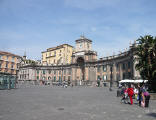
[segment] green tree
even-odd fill
[[[156,93],[156,37],[154,37],[150,35],[147,35],[143,37],[142,36],[138,39],[137,40],[136,52],[135,53],[137,62],[136,67],[136,69],[140,71],[140,74],[143,79],[148,79],[149,89],[151,91],[155,91]]]

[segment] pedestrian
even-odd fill
[[[138,99],[138,90],[135,86],[134,88],[134,96],[137,101]]]
[[[142,93],[141,85],[139,83],[138,86],[138,96],[139,106],[141,106]]]
[[[142,107],[148,107],[149,105],[150,96],[149,92],[145,89],[144,88],[142,93],[144,106]]]
[[[133,99],[132,98],[134,94],[133,87],[132,89],[131,84],[129,84],[128,87],[127,92],[130,99],[130,103],[132,106],[133,102]]]
[[[149,105],[150,95],[147,91],[144,93],[145,99],[145,107],[148,107]]]
[[[141,98],[141,107],[145,107],[145,97],[143,92],[142,91]]]
[[[97,82],[97,86],[100,87],[100,82],[101,78],[98,78]]]
[[[124,86],[124,88],[122,88],[123,96],[122,94],[121,104],[122,102],[123,100],[126,105],[128,102],[128,90],[127,86]]]

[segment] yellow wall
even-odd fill
[[[17,64],[19,63],[18,59],[19,57],[11,55],[8,55],[0,54],[1,58],[0,56],[0,64],[1,64],[0,68],[0,72],[8,73],[12,74],[16,74],[17,68]],[[7,63],[7,67],[6,65]]]
[[[71,59],[73,58],[71,58],[73,50],[73,47],[67,44],[63,44],[63,45],[58,46],[54,48],[48,49],[46,50],[48,51],[42,52],[42,63],[43,65],[50,64],[50,65],[52,64],[56,65],[54,64],[69,64],[71,63]]]

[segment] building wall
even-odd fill
[[[76,51],[72,52],[73,48],[72,46],[65,44],[52,48],[47,49],[47,51],[43,52],[42,53],[42,63],[45,65],[39,66],[40,65],[32,66],[27,66],[21,67],[21,71],[23,69],[32,69],[34,72],[34,74],[31,74],[32,70],[27,73],[32,75],[29,75],[29,79],[34,80],[36,80],[38,83],[43,84],[47,82],[50,83],[60,82],[61,83],[64,81],[72,83],[74,85],[80,85],[82,82],[82,85],[95,85],[98,79],[100,79],[104,81],[116,83],[120,80],[125,79],[131,79],[140,78],[139,72],[135,70],[135,66],[136,62],[134,60],[135,56],[133,55],[134,51],[133,47],[129,47],[131,48],[129,50],[124,52],[117,55],[110,56],[97,60],[97,54],[96,52],[91,50],[91,45],[92,41],[84,37],[77,40],[76,41]],[[62,64],[56,64],[60,57],[62,57],[62,61],[60,63]],[[80,44],[82,44],[83,51],[79,48]],[[85,43],[89,43],[90,45],[89,49],[88,50],[88,45]],[[21,72],[20,72],[21,75],[25,73]]]
[[[27,73],[31,74],[33,70],[35,73],[31,75],[29,75],[29,79],[38,81],[38,83],[47,82],[53,83],[54,82],[58,82],[69,81],[75,85],[79,85],[81,80],[82,81],[84,85],[85,84],[95,85],[98,78],[101,78],[102,81],[105,81],[110,82],[111,80],[111,75],[112,77],[113,84],[114,83],[123,79],[133,79],[141,77],[135,73],[139,73],[137,72],[134,65],[135,64],[133,55],[133,51],[130,50],[118,56],[103,58],[103,59],[92,62],[85,62],[84,67],[85,72],[84,75],[84,79],[83,81],[82,74],[82,70],[80,66],[76,63],[74,63],[67,65],[47,66],[25,67],[25,69],[31,69],[32,71],[28,70],[30,71]],[[111,70],[111,66],[112,68],[112,73]],[[23,74],[21,71],[20,74]]]
[[[49,65],[64,64],[70,64],[72,60],[72,57],[73,47],[67,44],[65,44],[52,48],[47,49],[47,51],[42,52],[42,61],[43,65]]]
[[[20,61],[21,61],[21,57],[13,54],[12,53],[4,52],[0,51],[0,72],[4,73],[8,73],[11,74],[16,75]]]

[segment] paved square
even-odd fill
[[[0,120],[156,120],[156,101],[150,101],[150,108],[142,108],[135,104],[134,105],[122,104],[120,102],[120,98],[116,97],[116,90],[110,92],[108,88],[81,87],[75,87],[71,88],[71,87],[66,88],[47,86],[23,86],[19,88],[14,90],[0,90]]]

